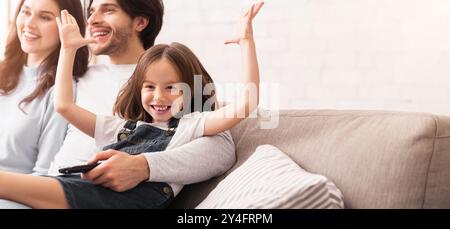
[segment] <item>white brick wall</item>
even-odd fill
[[[0,1],[0,45],[0,58],[2,58],[4,54],[4,50],[7,37],[8,33],[8,21],[7,17],[8,13],[7,1]]]
[[[260,63],[262,82],[279,84],[280,98],[277,106],[284,109],[382,109],[427,112],[450,115],[450,0],[266,0],[266,4],[255,22],[255,33]],[[234,34],[235,23],[242,13],[253,1],[247,0],[165,0],[167,13],[163,30],[157,41],[164,43],[178,41],[190,46],[203,62],[218,84],[239,82],[241,75],[240,48],[223,46],[223,41]],[[263,106],[269,107],[270,88],[266,87],[262,92]],[[225,94],[223,99],[230,99]]]
[[[263,85],[262,90],[262,105],[266,107],[289,109],[380,109],[427,112],[450,115],[450,0],[266,0],[266,4],[255,22],[255,34],[258,50]],[[230,87],[228,83],[239,82],[241,75],[241,65],[239,47],[223,45],[223,41],[234,34],[235,24],[242,13],[253,1],[247,0],[165,0],[166,12],[165,24],[157,42],[166,43],[176,41],[186,44],[198,55],[219,86],[223,84],[224,89],[218,93],[222,99],[231,100],[233,92],[229,92]],[[0,26],[0,52],[4,47],[4,41],[7,35],[6,20],[2,18]],[[0,1],[0,6],[6,5],[5,1]],[[1,11],[6,11],[6,7],[0,7]],[[273,99],[278,93],[280,99]]]

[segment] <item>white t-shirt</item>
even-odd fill
[[[131,76],[135,69],[136,65],[96,65],[90,67],[84,76],[77,82],[76,99],[76,104],[96,114],[105,115],[112,115],[112,109],[121,88]],[[73,126],[69,125],[67,135],[61,148],[57,154],[49,170],[49,175],[59,175],[58,170],[63,167],[85,164],[93,155],[101,150],[101,148],[96,147],[94,139],[88,136]]]
[[[203,136],[205,119],[209,112],[204,112],[202,113],[196,112],[191,114],[183,116],[180,121],[175,133],[166,149],[167,150],[173,149],[183,145]],[[97,147],[102,148],[106,146],[117,142],[119,132],[123,129],[127,121],[117,117],[111,116],[102,116],[98,115],[96,120],[95,135],[95,139]],[[151,125],[167,131],[167,123],[162,124],[153,124],[142,122],[137,122],[137,128],[141,125]],[[176,196],[184,186],[180,184],[173,184],[172,182],[171,186]],[[150,165],[151,157],[151,153],[145,154],[145,155]],[[195,163],[195,158],[191,158],[192,163]],[[152,176],[150,171],[150,181],[153,181]]]

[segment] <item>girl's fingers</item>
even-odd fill
[[[56,22],[59,29],[61,29],[62,24],[61,19],[60,17],[56,17]]]
[[[94,39],[92,38],[90,39],[85,39],[85,43],[88,44],[95,44],[98,42]]]
[[[246,12],[243,17],[246,18],[244,17],[251,16],[253,10],[251,9],[255,6],[254,5],[253,3],[252,5]]]
[[[251,22],[253,16],[252,15],[254,5],[251,6],[251,7],[245,15],[243,19],[247,24]]]
[[[69,16],[71,24],[77,25],[76,19],[70,14],[69,15]]]
[[[250,8],[245,14],[243,20],[244,24],[240,26],[246,26],[246,28],[241,28],[244,29],[245,29],[245,33],[247,33],[247,31],[252,22],[253,18],[257,15],[264,4],[264,2],[260,2],[256,4],[252,4]],[[240,39],[234,39],[230,40],[227,40],[224,42],[226,45],[231,44],[238,44],[240,43]]]
[[[64,24],[62,25],[68,24],[67,13],[66,9],[65,11],[64,9],[61,13],[62,24]]]
[[[246,11],[246,13],[244,15],[244,17],[246,17],[250,14],[250,10]]]
[[[70,19],[69,14],[67,10],[65,10],[65,14],[64,12],[65,16],[67,25],[68,24],[70,24]]]
[[[239,40],[238,39],[234,39],[232,40],[227,40],[224,42],[226,45],[231,44],[235,44],[239,42]]]
[[[259,13],[260,9],[264,6],[265,3],[263,2],[259,2],[261,3],[258,3],[255,9],[254,16],[255,16]]]
[[[252,15],[252,19],[257,15],[264,4],[264,2],[260,2],[253,8]]]
[[[252,5],[246,14],[245,17],[251,18],[253,13],[253,10],[255,5],[253,3]]]
[[[61,15],[60,16],[61,20],[61,24],[64,25],[65,24],[64,17],[64,11],[61,11]]]

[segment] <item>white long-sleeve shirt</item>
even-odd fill
[[[225,172],[232,167],[235,161],[235,147],[230,132],[226,132],[216,136],[199,138],[178,148],[170,149],[162,153],[152,153],[147,157],[152,178],[169,183],[186,184],[201,182],[221,174]],[[76,104],[98,115],[111,116],[114,103],[120,89],[133,73],[136,65],[97,65],[91,67],[85,75],[77,84],[77,97]],[[69,129],[63,145],[59,153],[57,154],[50,170],[50,175],[58,175],[58,168],[84,164],[96,153],[101,151],[101,147],[97,147],[94,139],[86,135],[74,127],[69,124]]]
[[[0,171],[5,171],[39,175],[47,174],[51,162],[61,146],[67,130],[67,122],[58,114],[54,111],[53,102],[53,87],[41,98],[37,98],[23,108],[26,113],[19,109],[18,105],[20,101],[33,92],[37,85],[38,81],[38,68],[24,67],[20,77],[20,81],[17,88],[10,94],[6,96],[0,96]]]

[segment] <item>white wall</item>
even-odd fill
[[[450,0],[266,0],[266,4],[255,22],[255,33],[260,63],[262,82],[270,82],[279,83],[280,89],[279,107],[286,109],[379,109],[430,112],[450,115]],[[220,83],[231,82],[239,82],[241,76],[240,67],[240,53],[238,47],[225,47],[222,41],[233,34],[236,20],[252,1],[248,0],[165,0],[167,13],[164,27],[158,41],[163,42],[179,41],[191,47],[204,63],[215,80]],[[270,90],[264,90],[263,101],[267,101]]]
[[[3,0],[4,1],[0,1],[0,59],[2,58],[4,54],[4,50],[5,42],[7,37],[8,31],[8,21],[7,17],[8,13],[7,1]]]
[[[272,107],[274,102],[269,104],[270,99],[277,101],[278,107],[286,109],[383,109],[428,112],[450,115],[450,0],[266,0],[266,4],[255,22],[255,33],[260,63],[262,82],[279,84],[279,100],[276,96],[276,88],[263,88],[262,97],[263,106]],[[166,14],[164,28],[157,42],[178,41],[187,44],[201,59],[218,84],[239,82],[241,75],[240,51],[238,47],[228,47],[223,45],[223,40],[234,34],[235,22],[252,1],[248,0],[165,0]],[[0,50],[2,55],[7,32],[6,0],[0,0]],[[222,98],[229,100],[232,95],[224,94]],[[13,0],[11,4],[14,9],[17,0]]]

